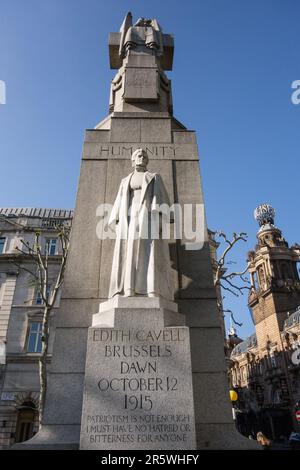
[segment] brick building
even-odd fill
[[[295,410],[299,408],[300,398],[300,283],[297,264],[300,260],[300,245],[289,246],[280,229],[274,225],[275,210],[268,205],[262,205],[256,209],[255,216],[260,226],[257,236],[258,243],[253,251],[249,252],[248,256],[251,285],[248,302],[256,332],[244,341],[237,341],[232,350],[230,374],[233,388],[238,392],[238,401],[236,405],[237,426],[244,435],[254,434],[261,429],[272,439],[278,439],[282,436],[288,437],[292,429],[300,431],[295,416]],[[229,337],[229,344],[234,339]]]

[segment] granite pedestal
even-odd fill
[[[170,302],[164,302],[158,298],[133,297],[112,299],[100,305],[100,313],[93,315],[93,325],[89,330],[85,374],[80,449],[103,449],[107,450],[124,449],[196,449],[189,329],[183,325],[184,317],[176,311],[178,306]]]

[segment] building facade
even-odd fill
[[[244,341],[233,342],[233,337],[228,339],[234,346],[231,353],[231,367],[230,372],[232,385],[239,395],[236,405],[236,416],[238,429],[245,435],[254,434],[261,430],[271,439],[287,438],[292,430],[300,431],[294,413],[299,408],[300,398],[300,283],[297,264],[300,260],[300,245],[289,246],[282,233],[274,224],[275,210],[267,205],[262,205],[256,209],[255,216],[260,226],[257,236],[258,242],[254,250],[248,253],[249,270],[251,285],[248,302],[256,332]]]
[[[24,248],[22,241],[27,242],[32,246],[35,238],[35,233],[39,231],[42,250],[47,250],[49,258],[49,270],[50,288],[55,279],[59,269],[61,258],[61,252],[57,235],[57,227],[63,225],[71,226],[74,211],[58,209],[17,208],[13,209],[0,208],[0,449],[7,448],[16,442],[21,442],[33,436],[37,432],[38,416],[39,382],[38,363],[41,346],[41,331],[43,311],[43,304],[41,296],[29,272],[35,269],[34,263],[29,256],[20,254],[19,250]],[[51,315],[50,353],[48,359],[50,365],[52,346],[55,332],[54,323],[55,311],[59,305],[59,298]]]
[[[297,267],[300,257],[300,245],[289,246],[281,232],[274,224],[274,213],[266,206],[259,221],[258,244],[249,254],[249,271],[252,285],[249,295],[249,303],[256,331],[243,342],[232,327],[226,346],[226,351],[231,351],[230,370],[231,387],[239,393],[236,405],[236,421],[239,431],[245,435],[254,434],[261,430],[274,440],[282,435],[288,436],[292,429],[298,429],[294,418],[296,409],[300,403],[300,284]],[[42,299],[28,272],[33,268],[31,260],[23,256],[21,262],[18,248],[22,248],[22,240],[32,244],[37,230],[41,233],[41,245],[48,250],[50,265],[49,271],[51,280],[55,280],[61,259],[60,248],[57,237],[57,226],[63,224],[71,227],[74,211],[65,210],[17,208],[19,209],[0,209],[0,449],[5,449],[17,442],[27,440],[37,432],[39,387],[38,362],[41,345],[41,324],[43,312]],[[55,331],[55,311],[59,305],[59,298],[52,314],[50,342],[49,365],[51,362],[51,354]],[[216,259],[217,244],[210,231],[210,247],[213,266]],[[220,322],[224,330],[222,309],[220,309]]]

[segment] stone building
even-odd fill
[[[288,437],[292,429],[299,430],[294,411],[299,408],[300,398],[300,284],[297,264],[300,260],[300,246],[296,244],[291,247],[284,238],[280,229],[274,225],[275,210],[266,204],[256,208],[255,216],[260,226],[257,236],[258,243],[253,251],[249,252],[248,256],[251,285],[248,302],[256,332],[243,341],[230,336],[228,341],[233,347],[231,354],[231,374],[232,386],[238,393],[238,401],[236,405],[237,426],[244,435],[254,434],[260,430],[273,439],[278,439],[282,436]]]
[[[49,270],[50,282],[55,279],[61,259],[56,227],[62,224],[71,225],[73,212],[69,210],[57,209],[18,208],[12,209],[0,208],[0,449],[6,448],[16,442],[21,442],[30,438],[37,430],[37,411],[39,392],[38,357],[41,350],[41,324],[43,308],[41,296],[30,275],[25,269],[32,270],[32,262],[23,255],[21,260],[17,248],[22,248],[22,240],[33,243],[36,230],[40,231],[42,249],[47,247],[49,258]],[[52,318],[49,361],[51,361],[51,353],[54,336],[53,317]],[[58,299],[55,309],[60,304]]]

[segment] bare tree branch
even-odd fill
[[[237,290],[241,293],[242,296],[243,294],[243,292],[242,291],[246,289],[247,290],[251,289],[247,286],[238,286],[234,284],[230,281],[227,279],[226,278],[226,282],[233,288]]]
[[[225,286],[221,284],[223,283],[219,282],[220,287],[222,287],[222,289],[223,289],[230,292],[235,296],[237,297],[239,296],[236,292],[231,289],[226,287],[227,286]]]
[[[247,273],[249,266],[249,262],[244,269],[240,271],[236,270],[227,272],[229,265],[238,264],[234,261],[228,260],[228,256],[239,242],[247,242],[247,235],[245,232],[237,233],[234,232],[230,240],[223,231],[211,232],[220,238],[224,247],[220,257],[214,260],[214,283],[215,287],[228,292],[236,297],[244,294],[244,290],[251,290],[251,284],[245,275]],[[234,318],[232,310],[223,310],[223,301],[226,296],[222,296],[220,291],[218,295],[219,299],[218,306],[219,310],[223,315],[229,313],[232,320],[237,326],[242,326],[242,323],[238,323]]]
[[[18,263],[14,261],[11,260],[10,263],[15,266],[20,270],[28,272],[29,274],[37,280],[38,280],[38,278],[37,274],[32,271],[24,266],[24,264]]]
[[[228,277],[231,278],[239,276],[241,277],[242,276],[247,272],[249,266],[249,262],[246,267],[243,271],[239,272],[232,272],[229,274],[223,276],[223,279]]]
[[[244,270],[240,271],[235,271],[226,273],[226,265],[235,263],[231,261],[227,263],[227,258],[228,254],[234,247],[239,241],[247,242],[247,234],[243,232],[238,234],[234,232],[231,240],[229,240],[226,234],[220,230],[216,232],[212,232],[213,234],[218,236],[224,240],[226,246],[221,255],[219,259],[215,260],[217,268],[216,269],[214,279],[214,285],[222,287],[224,290],[228,290],[236,296],[240,294],[243,295],[243,290],[250,288],[244,284],[250,284],[248,280],[243,277],[247,271],[249,266],[248,263]],[[239,286],[231,281],[238,278],[243,282],[244,286]],[[225,283],[229,284],[226,288],[224,284]]]

